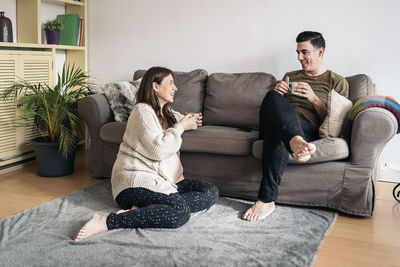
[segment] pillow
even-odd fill
[[[349,100],[332,89],[328,95],[327,108],[327,115],[325,119],[321,125],[319,129],[319,133],[321,138],[332,137],[337,137],[340,135],[343,123],[348,113],[351,109],[354,104]]]
[[[183,114],[187,112],[195,112],[193,113],[203,112],[203,107],[205,90],[207,81],[208,73],[207,71],[201,69],[197,69],[189,72],[178,72],[174,71],[175,83],[177,90],[175,94],[174,101],[172,104],[172,108],[177,111]],[[142,77],[147,70],[136,70],[134,73],[134,79]]]
[[[274,87],[276,83],[276,79],[272,75],[267,73],[258,72],[256,73],[213,73],[208,78],[204,103],[203,122],[204,125],[230,126],[231,127],[257,129],[259,126],[259,110],[266,93]]]
[[[136,96],[140,85],[141,79],[139,79],[132,82],[124,81],[108,83],[104,85],[103,90],[110,104],[111,109],[114,115],[114,120],[118,122],[124,122],[128,120],[131,111],[136,103]]]

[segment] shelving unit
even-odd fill
[[[0,42],[0,48],[3,50],[7,50],[7,48],[16,49],[32,49],[38,52],[41,48],[44,51],[53,51],[55,54],[57,50],[63,50],[66,54],[66,63],[70,63],[80,67],[85,71],[87,71],[87,51],[86,47],[87,39],[87,7],[86,0],[81,0],[80,2],[71,0],[16,0],[17,16],[17,43],[8,43]],[[47,3],[57,5],[65,5],[65,14],[71,14],[75,13],[84,18],[84,27],[83,46],[49,45],[43,44],[42,40],[41,17],[42,3]]]
[[[81,2],[70,0],[16,0],[17,19],[16,28],[17,43],[10,43],[0,42],[0,93],[14,82],[21,78],[34,83],[41,82],[45,82],[51,85],[56,81],[57,70],[56,54],[61,51],[65,52],[65,63],[72,64],[87,72],[87,0],[81,0]],[[31,158],[35,156],[29,142],[33,136],[31,130],[23,127],[17,128],[13,126],[18,114],[15,103],[0,101],[0,172],[4,172],[4,168],[18,162]],[[44,44],[42,37],[42,5],[43,3],[65,7],[65,14],[77,14],[84,19],[84,25],[83,46],[53,45]]]

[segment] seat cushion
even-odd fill
[[[248,132],[239,130],[238,128],[219,126],[202,126],[195,130],[187,131],[182,135],[183,143],[181,149],[184,152],[198,152],[219,154],[228,155],[236,155],[240,156],[245,155],[251,155],[251,145],[258,137],[258,131],[253,130]]]
[[[275,86],[276,80],[271,74],[265,73],[213,73],[208,77],[204,107],[203,119],[204,125],[216,125],[236,127],[244,127],[254,129],[258,129],[259,121],[259,110],[265,94]]]
[[[124,135],[127,123],[125,122],[110,122],[103,125],[100,129],[100,137],[102,140],[110,143],[119,144],[122,142],[123,135]]]
[[[349,156],[349,150],[347,142],[341,138],[324,138],[312,142],[316,147],[316,152],[312,154],[311,159],[305,163],[299,163],[294,160],[293,156],[289,153],[289,164],[306,164],[329,161],[345,159]],[[262,158],[263,140],[258,140],[253,143],[253,149],[252,153],[255,158],[260,159]]]

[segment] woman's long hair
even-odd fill
[[[153,81],[160,85],[164,78],[171,74],[174,78],[173,72],[167,68],[159,67],[152,67],[146,71],[142,79],[138,92],[137,99],[137,103],[144,103],[148,104],[152,107],[156,114],[158,118],[163,129],[166,129],[171,127],[177,122],[172,110],[170,103],[164,104],[162,111],[161,109],[159,101],[155,91],[153,89]]]

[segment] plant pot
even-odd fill
[[[37,172],[39,176],[48,177],[55,177],[67,175],[72,174],[74,170],[75,151],[69,154],[67,158],[62,157],[58,150],[60,144],[56,143],[49,143],[45,141],[41,136],[32,140],[32,143],[35,148],[37,165],[38,170]]]
[[[60,31],[45,31],[47,44],[59,44],[60,35]]]

